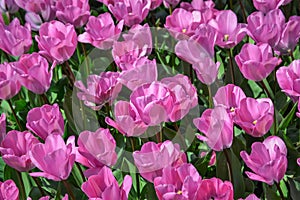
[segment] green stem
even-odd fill
[[[23,130],[22,126],[19,120],[15,111],[11,102],[11,100],[7,100],[8,103],[14,117],[18,126],[20,131],[24,131]]]
[[[66,180],[64,180],[62,181],[67,191],[70,196],[70,198],[71,200],[75,200],[75,197],[69,184]]]
[[[75,80],[76,80],[73,72],[67,60],[64,64],[64,67],[63,68],[70,82],[71,86],[73,86],[75,82]]]
[[[41,93],[41,96],[45,104],[49,104],[50,106],[50,103],[46,95],[45,94],[44,92],[42,95]]]
[[[290,50],[290,52],[289,50],[290,56],[293,62],[295,59],[293,53],[294,52]]]
[[[19,187],[20,191],[20,197],[23,197],[25,200],[26,197],[24,184],[22,179],[21,174],[19,171],[15,171],[17,172],[16,175],[17,173],[17,178],[20,185],[20,189]]]
[[[76,165],[79,170],[80,173],[82,177],[83,182],[84,181],[86,181],[86,179],[83,172],[79,163],[75,162]]]
[[[279,184],[280,183],[275,182],[275,186],[276,184],[277,189],[279,192],[280,196],[282,200],[285,200],[285,198],[281,188]]]
[[[229,49],[228,52],[229,56],[229,60],[230,68],[231,78],[232,84],[235,84],[235,77],[234,70],[233,61],[232,56],[233,58],[232,53],[232,49]]]
[[[134,174],[136,175],[136,181],[137,195],[139,199],[140,196],[140,185],[139,174],[138,173]],[[133,153],[135,151],[134,142],[132,137],[129,138],[130,140]]]
[[[224,149],[224,151],[223,151],[227,161],[228,170],[229,176],[229,181],[233,183],[233,173],[231,163],[231,161],[228,153],[229,149]]]
[[[207,85],[209,96],[209,108],[212,108],[213,103],[212,96],[211,86],[209,85]]]
[[[242,11],[243,17],[244,22],[247,23],[247,16],[245,10],[245,8],[241,0],[239,0],[240,7]]]

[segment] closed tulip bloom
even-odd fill
[[[132,186],[132,178],[128,175],[125,176],[122,184],[120,187],[111,170],[107,167],[103,167],[99,172],[98,174],[90,176],[87,181],[82,184],[81,188],[83,192],[87,195],[89,199],[93,199],[110,200],[114,199],[117,200],[126,200],[128,199],[128,195]]]
[[[15,183],[14,184],[13,180],[7,180],[4,182],[0,182],[0,199],[7,200],[19,200],[19,190]]]
[[[55,61],[49,70],[49,65],[47,59],[46,59],[39,54],[38,53],[34,53],[32,54],[24,54],[16,64],[14,68],[19,75],[19,80],[20,84],[27,88],[29,90],[37,94],[42,94],[44,93],[49,89],[52,79],[53,70],[56,65]]]
[[[8,100],[9,99],[16,95],[19,92],[21,88],[21,86],[18,80],[18,75],[17,73],[12,66],[16,64],[14,63],[2,63],[4,64],[0,64],[0,99]]]
[[[240,154],[245,163],[253,172],[245,172],[250,179],[267,183],[267,184],[272,185],[274,181],[278,184],[283,177],[286,171],[287,167],[287,150],[285,144],[282,139],[276,136],[270,136],[262,142],[256,142],[252,144],[251,148],[251,152],[250,156],[246,151],[242,151]]]
[[[122,19],[115,27],[114,21],[109,13],[103,13],[105,14],[100,14],[98,17],[92,16],[89,17],[88,22],[85,28],[85,32],[82,34],[78,36],[78,41],[83,43],[87,43],[91,44],[97,48],[102,49],[108,49],[112,47],[114,41],[118,39],[123,28],[124,23]]]
[[[40,50],[40,54],[44,56],[51,61],[57,61],[58,63],[62,63],[67,60],[72,56],[76,49],[77,45],[77,36],[75,31],[74,26],[69,24],[65,25],[61,22],[53,20],[54,21],[43,23],[41,26],[39,32],[39,36],[34,37],[38,43],[38,46]]]
[[[140,151],[133,152],[133,156],[135,164],[137,167],[141,176],[150,182],[153,182],[155,178],[162,175],[163,168],[170,166],[179,166],[183,163],[186,163],[186,155],[180,151],[180,147],[178,144],[174,144],[170,141],[165,141],[165,142],[157,144],[153,142],[148,142],[143,145]]]
[[[277,81],[279,85],[283,92],[284,92],[288,95],[298,99],[298,98],[300,95],[300,60],[294,60],[290,65],[286,67],[286,66],[281,67],[277,70],[276,75]]]
[[[236,110],[240,108],[240,103],[242,99],[246,98],[246,96],[241,88],[232,84],[229,84],[225,86],[219,88],[215,95],[213,99],[215,107],[216,106],[221,105],[225,107],[228,113],[230,113],[231,116],[235,116],[235,114]]]
[[[275,68],[275,67],[281,63],[281,59],[277,58],[278,57],[273,57],[273,52],[271,46],[265,43],[256,45],[248,43],[244,45],[243,46],[240,52],[235,58],[235,59],[240,70],[244,77],[250,80],[257,81],[261,81],[267,77]]]
[[[289,20],[284,26],[282,31],[281,36],[279,43],[275,46],[275,50],[279,51],[280,54],[289,54],[293,52],[299,40],[300,36],[300,16],[291,16]]]
[[[111,12],[115,17],[119,21],[123,19],[124,20],[124,24],[128,26],[132,26],[140,23],[145,19],[149,12],[151,4],[151,0],[115,0],[113,4],[109,4],[108,7]]]
[[[13,131],[8,132],[1,144],[0,151],[1,152],[3,161],[8,165],[13,168],[21,172],[24,172],[30,170],[35,167],[34,165],[31,161],[29,155],[29,151],[32,149],[33,145],[38,144],[39,142],[31,133],[27,131],[21,132],[13,130]]]
[[[89,0],[58,0],[55,5],[56,11],[56,15],[59,20],[65,23],[69,23],[72,24],[76,27],[81,27],[87,22],[90,15],[90,7],[88,1]]]
[[[5,113],[2,113],[0,117],[0,145],[6,135],[6,117]]]
[[[221,151],[226,148],[228,148],[232,145],[233,137],[233,121],[231,117],[223,106],[218,106],[213,109],[209,109],[205,110],[200,118],[196,118],[192,121],[199,131],[200,130],[204,135],[205,136],[199,135],[197,137],[198,139],[203,141],[207,143],[207,144],[212,150],[217,151]]]
[[[285,5],[291,2],[293,0],[253,0],[254,7],[258,10],[264,13],[266,13],[270,11],[276,9],[280,9],[278,8],[282,5]]]
[[[20,56],[29,50],[32,44],[31,29],[29,24],[25,24],[25,26],[20,25],[20,22],[18,18],[14,18],[12,22],[8,25],[3,24],[5,23],[0,23],[0,49],[9,54],[15,56]]]
[[[254,12],[248,16],[247,20],[248,24],[247,29],[247,34],[257,43],[268,43],[272,48],[277,45],[280,39],[282,28],[283,28],[285,23],[285,19],[284,15],[281,10],[276,9],[278,10],[273,10],[265,14],[261,12]]]
[[[146,124],[150,126],[154,126],[160,124],[161,122],[165,122],[169,120],[169,114],[172,112],[175,95],[167,86],[159,82],[155,82],[151,83],[145,84],[141,86],[134,90],[130,96],[130,102],[134,105],[142,120]]]
[[[45,140],[48,136],[49,135],[61,135],[61,137],[64,133],[64,120],[59,108],[60,107],[56,104],[52,105],[44,105],[41,107],[37,107],[32,109],[28,112],[27,119],[26,127],[42,139]]]
[[[30,173],[31,176],[38,177],[44,177],[55,181],[59,181],[66,180],[70,174],[75,161],[75,137],[73,136],[69,137],[66,144],[63,139],[61,135],[55,135],[51,134],[45,139],[45,144],[39,143],[34,145],[29,153],[30,158],[33,163],[36,167],[43,172],[36,172]]]
[[[19,8],[15,2],[15,0],[0,0],[0,9],[1,13],[6,12],[12,13],[16,13],[19,9]]]
[[[178,167],[174,167],[166,166],[162,172],[162,176],[158,177],[154,179],[154,185],[157,196],[159,200],[175,200],[173,199],[188,200],[197,199],[197,193],[201,184],[201,177],[195,167],[191,164],[183,164]]]
[[[105,120],[107,124],[115,128],[121,133],[126,136],[132,137],[141,135],[146,131],[148,127],[141,119],[136,109],[133,105],[128,102],[124,101],[118,101],[115,106],[114,108],[114,112],[115,120],[113,120],[107,116]]]
[[[105,103],[107,103],[112,104],[112,103],[117,97],[122,88],[122,84],[118,82],[119,73],[117,72],[102,72],[99,76],[97,75],[89,75],[87,81],[87,86],[86,88],[82,81],[76,81],[74,85],[79,89],[79,92],[77,93],[77,97],[84,102],[85,105],[90,107],[94,110],[100,110]]]
[[[194,108],[198,103],[197,90],[188,77],[180,74],[172,77],[162,78],[161,82],[167,85],[169,89],[173,92],[175,96],[173,106],[171,113],[169,113],[169,117],[170,121],[174,122],[180,120],[189,113],[190,109]]]
[[[241,127],[245,132],[254,137],[260,137],[266,134],[270,129],[273,123],[274,109],[274,107],[272,101],[268,98],[255,99],[253,98],[243,98],[240,103],[240,107],[236,112],[235,123]]]
[[[114,139],[110,133],[109,129],[107,129],[99,128],[96,132],[86,131],[81,132],[78,139],[78,147],[79,145],[78,151],[80,154],[88,160],[89,166],[91,168],[100,168],[104,166],[104,165],[111,166],[115,164],[117,160],[117,155],[115,151],[116,147],[116,143]]]
[[[224,183],[221,179],[213,177],[214,178],[206,179],[202,180],[200,188],[198,189],[197,198],[195,199],[199,200],[216,199],[228,200],[232,200],[234,199],[233,196],[234,195],[232,183],[228,181],[224,181]]]
[[[229,10],[224,10],[219,12],[218,11],[216,18],[209,21],[209,25],[216,29],[217,33],[218,33],[216,43],[219,46],[223,48],[231,48],[238,44],[244,37],[246,34],[246,24],[238,23],[237,17],[235,13],[233,11]]]
[[[179,40],[186,39],[191,36],[194,35],[196,30],[202,21],[201,20],[200,12],[198,11],[189,12],[181,8],[178,8],[174,10],[174,11],[171,15],[167,16],[166,20],[165,27],[171,34],[174,37]]]

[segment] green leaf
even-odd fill
[[[154,200],[158,200],[157,195],[156,197],[156,193],[154,187],[154,185],[153,184],[148,182],[143,189],[141,193],[141,197],[140,199]]]
[[[294,180],[290,178],[288,178],[288,180],[290,191],[290,196],[293,197],[291,198],[295,200],[299,198],[300,196],[300,182]]]
[[[283,130],[288,127],[290,123],[293,119],[294,118],[297,107],[297,103],[296,105],[295,103],[292,109],[289,113],[281,122],[279,126],[279,130]]]

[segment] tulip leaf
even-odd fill
[[[142,190],[141,194],[141,198],[140,199],[156,200],[158,199],[156,195],[155,189],[153,184],[148,182],[144,187]]]
[[[279,126],[279,130],[283,130],[287,128],[288,127],[290,123],[293,119],[294,118],[297,107],[297,103],[296,105],[295,103],[293,107],[287,116],[282,120]]]
[[[295,200],[299,198],[300,196],[300,182],[297,181],[290,178],[288,178],[288,180],[290,191],[290,196],[293,197],[291,198]]]

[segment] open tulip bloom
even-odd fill
[[[300,144],[299,139],[300,117],[300,0],[221,0],[29,0],[0,0],[0,200],[49,200],[53,199],[72,200],[223,200],[298,200],[300,196]]]

